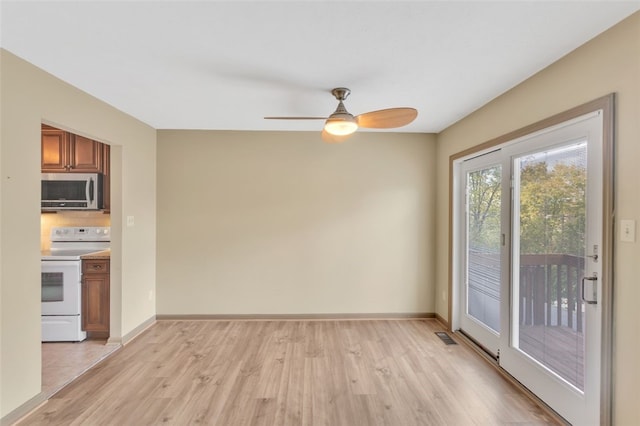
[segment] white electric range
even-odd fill
[[[59,341],[81,341],[86,339],[86,333],[82,329],[81,306],[81,256],[105,250],[110,248],[110,227],[54,227],[51,231],[51,245],[50,250],[42,253],[41,263],[42,309],[42,342]]]

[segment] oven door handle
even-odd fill
[[[81,270],[81,259],[75,260],[55,260],[50,258],[48,259],[41,259],[41,266],[42,272],[58,271],[62,268],[67,267],[74,267],[79,273]]]
[[[45,259],[41,259],[41,266],[52,266],[56,267],[61,266],[76,266],[80,267],[81,263],[81,259],[78,257],[77,259],[61,260],[57,260],[54,255],[50,257]]]

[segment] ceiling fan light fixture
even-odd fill
[[[328,118],[324,117],[263,117],[267,119],[302,120],[326,120],[322,134],[322,139],[328,143],[341,143],[360,128],[387,129],[401,127],[411,123],[417,116],[417,109],[409,107],[389,108],[381,110],[372,111],[355,116],[348,112],[342,102],[349,96],[350,92],[349,88],[339,87],[333,89],[331,92],[338,102],[336,110]]]
[[[333,135],[340,136],[348,135],[354,133],[358,129],[358,125],[355,118],[349,114],[334,114],[328,118],[325,124],[324,129],[329,133]]]

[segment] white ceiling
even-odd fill
[[[1,2],[0,46],[157,129],[296,130],[319,130],[323,122],[267,121],[262,117],[274,115],[328,116],[337,105],[329,90],[342,85],[353,90],[345,106],[354,115],[368,111],[399,106],[413,106],[420,112],[415,122],[400,131],[419,132],[439,132],[639,9],[640,1],[548,1],[544,2],[428,1],[391,2],[335,1],[246,2],[128,1],[113,2],[9,1]]]

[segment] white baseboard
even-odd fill
[[[165,320],[266,320],[279,320],[283,321],[306,320],[378,320],[401,319],[423,319],[436,317],[435,313],[332,313],[328,314],[320,313],[314,314],[160,314],[155,316],[158,321]]]
[[[154,315],[149,318],[136,327],[131,331],[122,337],[121,341],[124,346],[129,343],[150,327],[156,322],[156,316]]]
[[[48,401],[44,393],[41,392],[35,396],[16,408],[0,419],[0,426],[8,426],[14,424],[23,418],[27,416],[32,412],[39,408]]]

